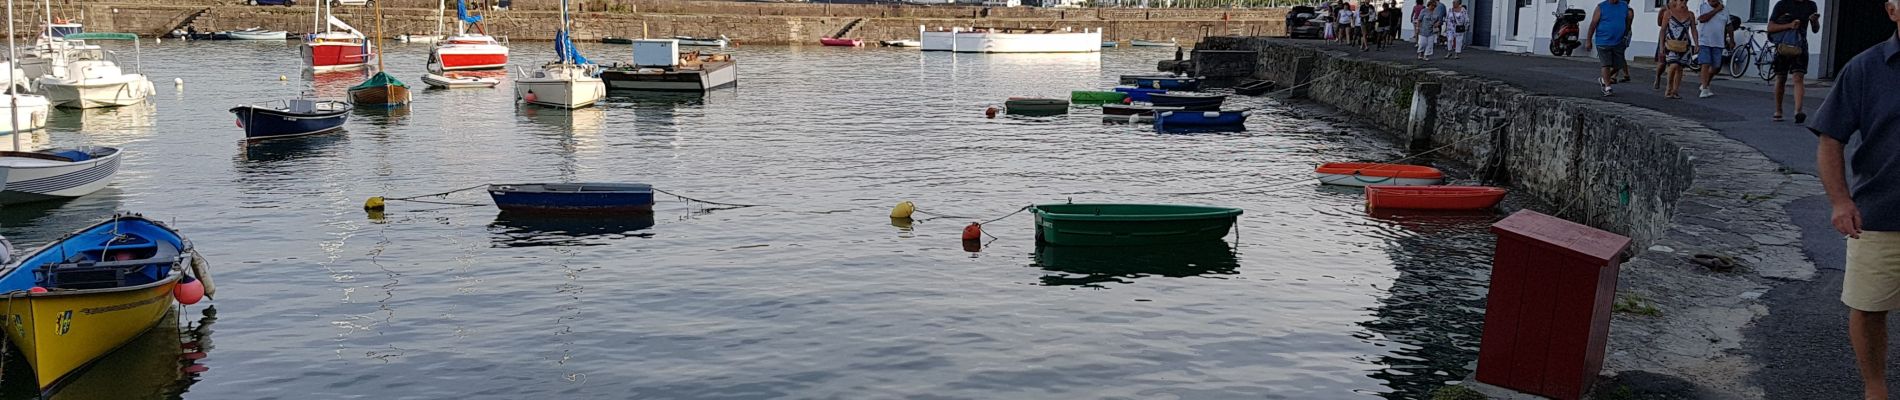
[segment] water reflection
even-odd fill
[[[1409,399],[1465,377],[1475,359],[1483,318],[1484,296],[1487,288],[1493,240],[1485,227],[1499,219],[1495,214],[1404,211],[1372,213],[1369,219],[1385,229],[1380,232],[1387,242],[1386,251],[1398,275],[1372,312],[1373,319],[1359,324],[1368,331],[1400,345],[1371,362],[1387,368],[1373,371],[1369,376],[1386,382],[1389,391],[1380,394],[1389,399]]]
[[[55,108],[49,112],[47,128],[65,131],[79,131],[92,133],[134,131],[148,131],[154,126],[157,109],[156,102],[147,102],[121,107],[79,109]]]
[[[212,348],[210,338],[217,313],[216,307],[206,307],[198,314],[198,319],[181,328],[180,308],[175,308],[162,317],[154,326],[116,350],[103,356],[52,390],[51,400],[128,399],[179,399],[199,380],[199,374],[209,369],[200,364]],[[0,384],[0,396],[9,399],[37,398],[30,367],[16,350],[9,350],[4,382]]]
[[[503,212],[497,215],[489,230],[494,236],[493,242],[496,247],[579,246],[606,245],[611,240],[635,237],[646,238],[654,236],[652,232],[640,232],[653,227],[656,223],[653,213],[640,213],[607,217],[591,216],[522,214]]]
[[[1177,278],[1210,275],[1231,275],[1237,273],[1239,259],[1230,244],[1218,240],[1197,243],[1173,245],[1125,247],[1093,247],[1038,245],[1035,254],[1035,266],[1053,273],[1039,278],[1044,285],[1063,286],[1103,287],[1103,283],[1132,283],[1134,279],[1153,276]]]
[[[517,108],[519,113],[529,121],[535,124],[552,127],[565,128],[564,131],[576,135],[597,136],[605,125],[606,113],[603,105],[598,105],[575,109],[558,109],[546,107],[518,104]]]
[[[274,172],[274,170],[266,171],[270,165],[324,155],[333,147],[349,140],[350,133],[346,131],[334,132],[307,136],[244,142],[240,144],[240,153],[237,158],[240,171],[255,172]]]
[[[18,137],[18,149],[15,148],[15,141],[13,135],[0,135],[0,151],[33,151],[46,148],[51,142],[47,129],[38,130],[25,132]]]
[[[405,121],[412,111],[408,105],[396,105],[394,106],[359,106],[353,107],[353,113],[357,119],[378,127],[386,128],[393,127]]]

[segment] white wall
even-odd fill
[[[1552,26],[1555,20],[1554,12],[1561,10],[1565,5],[1591,12],[1600,1],[1582,0],[1531,0],[1536,9],[1528,16],[1535,16],[1535,21],[1526,20],[1526,26],[1534,35],[1525,48],[1513,47],[1507,36],[1511,33],[1511,16],[1517,14],[1516,0],[1494,0],[1494,13],[1491,42],[1494,48],[1501,51],[1528,52],[1547,54]],[[1660,37],[1660,28],[1656,21],[1661,10],[1659,0],[1637,0],[1630,6],[1635,10],[1631,45],[1626,54],[1629,58],[1654,56]],[[1825,67],[1821,63],[1821,53],[1825,47],[1827,29],[1820,33],[1810,32],[1808,37],[1810,42],[1810,75],[1821,76]],[[1728,12],[1747,21],[1751,13],[1752,2],[1745,0],[1724,0]],[[1826,2],[1815,0],[1824,21],[1828,20]],[[1690,10],[1698,10],[1704,0],[1689,0]],[[1743,32],[1737,31],[1736,42],[1747,42]],[[1744,23],[1757,30],[1765,29],[1765,24]],[[1411,28],[1409,14],[1407,20],[1407,39]],[[1586,34],[1589,28],[1583,25],[1582,29]],[[1765,41],[1765,37],[1758,37],[1757,41]],[[1588,18],[1581,24],[1589,24]],[[1580,40],[1590,40],[1587,36]]]

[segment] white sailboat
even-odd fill
[[[0,190],[0,205],[83,196],[97,191],[107,185],[118,169],[120,152],[117,148],[94,146],[83,146],[72,148],[52,149],[33,152],[19,151],[0,151],[0,178],[5,181],[4,190]],[[23,95],[9,89],[6,106],[13,109],[6,117],[14,150],[20,150],[22,133],[11,128],[30,126],[43,126],[47,100],[38,96]],[[37,100],[37,115],[22,116],[23,112],[33,112],[30,105],[24,103]],[[12,1],[7,2],[10,32],[12,28]],[[13,38],[9,35],[9,43],[13,45]]]
[[[46,97],[19,93],[27,82],[22,72],[14,66],[18,56],[15,39],[9,34],[8,61],[0,64],[0,68],[12,72],[5,87],[7,94],[4,104],[0,104],[0,108],[9,110],[2,132],[16,137],[23,132],[44,128],[50,105]],[[13,30],[12,2],[8,0],[7,7],[9,33]]]
[[[606,89],[604,82],[597,76],[598,66],[592,64],[574,48],[569,35],[570,23],[567,11],[567,0],[562,0],[562,25],[556,36],[556,52],[560,59],[532,71],[521,71],[514,83],[517,99],[525,103],[560,108],[579,108],[591,105],[605,97]]]
[[[142,103],[155,94],[154,85],[135,67],[134,73],[125,73],[109,56],[110,52],[96,50],[56,53],[54,65],[65,65],[48,76],[40,77],[35,82],[55,107],[83,108],[114,107]],[[76,33],[65,36],[65,40],[127,40],[133,42],[136,52],[138,48],[138,36],[128,33]]]

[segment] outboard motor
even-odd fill
[[[1579,38],[1581,32],[1580,25],[1587,17],[1586,11],[1579,9],[1572,8],[1563,11],[1554,24],[1549,48],[1552,55],[1559,56],[1569,56],[1573,54],[1575,49],[1579,48],[1582,44]]]
[[[8,239],[3,236],[0,236],[0,265],[10,264],[13,256],[13,247]]]

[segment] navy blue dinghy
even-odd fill
[[[237,123],[243,129],[248,140],[290,137],[324,133],[339,130],[346,121],[352,106],[342,101],[299,98],[288,100],[278,100],[256,105],[240,105],[229,110],[237,116]]]
[[[1152,105],[1160,107],[1180,107],[1189,111],[1218,111],[1226,99],[1226,95],[1182,94],[1164,94],[1156,93],[1148,96]]]
[[[1128,98],[1132,101],[1139,102],[1147,102],[1151,101],[1150,94],[1165,94],[1168,90],[1160,89],[1152,89],[1122,86],[1114,88],[1115,91],[1128,94]]]
[[[1158,113],[1154,120],[1154,126],[1159,131],[1194,130],[1209,130],[1213,129],[1228,130],[1239,130],[1244,129],[1244,123],[1251,114],[1247,109],[1237,111],[1168,111]]]
[[[651,212],[654,201],[653,189],[650,185],[637,183],[528,183],[524,184],[489,184],[488,191],[498,208],[505,212],[546,213],[630,213]]]
[[[1182,77],[1171,77],[1167,78],[1159,77],[1151,77],[1149,78],[1137,78],[1134,86],[1142,88],[1151,88],[1169,90],[1194,91],[1199,89],[1201,85],[1200,80],[1196,78]]]

